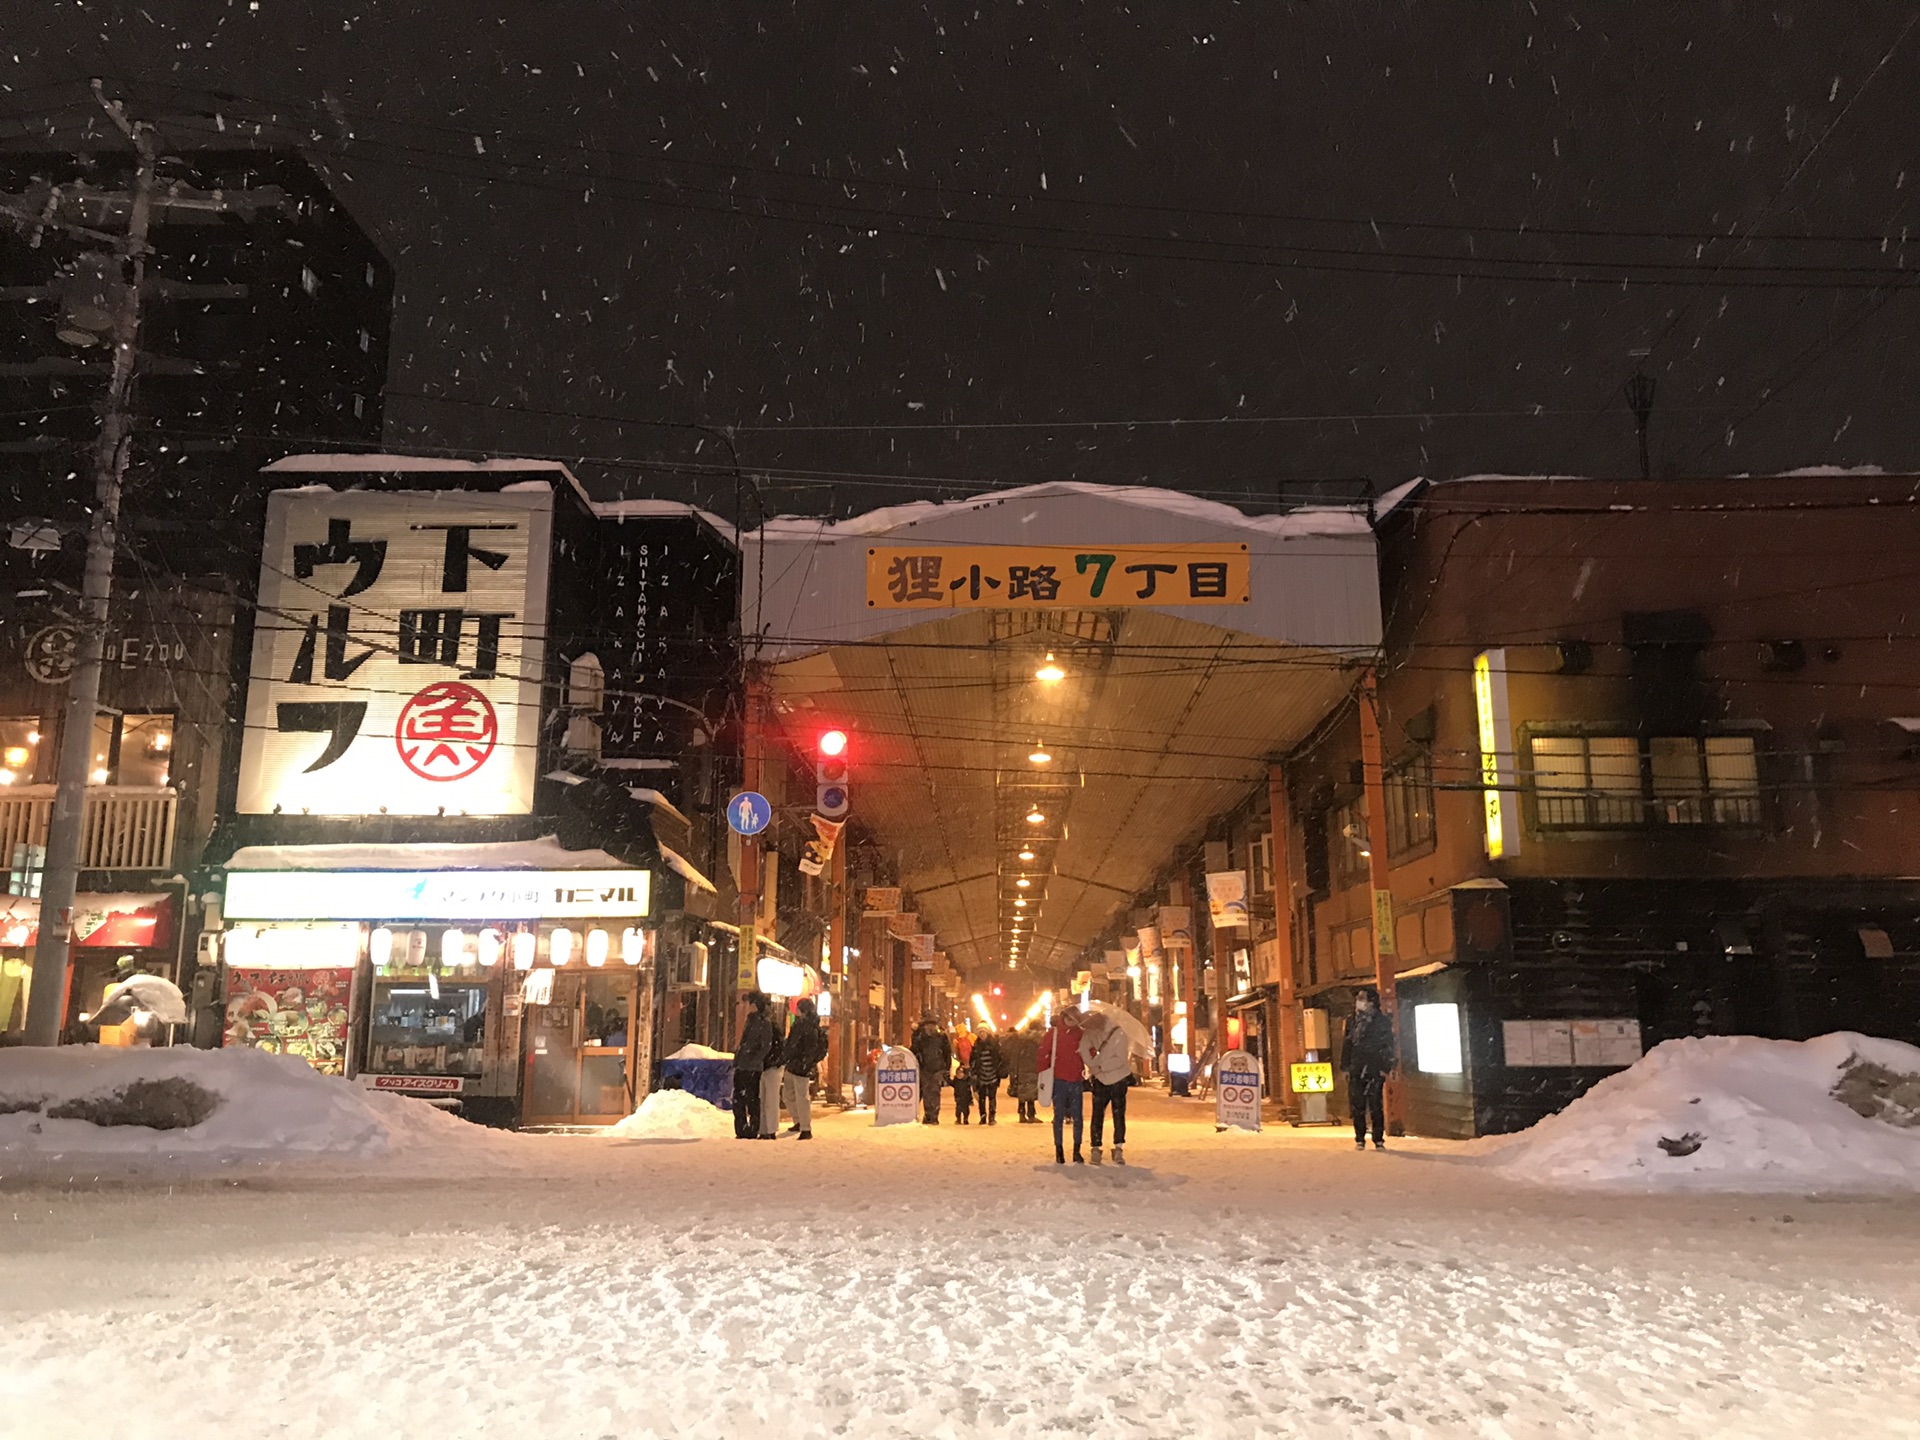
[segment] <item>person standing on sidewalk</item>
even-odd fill
[[[920,1023],[910,1047],[918,1064],[924,1124],[939,1124],[942,1092],[949,1082],[953,1066],[952,1046],[948,1038],[931,1018],[925,1018]]]
[[[998,1040],[993,1034],[983,1034],[975,1038],[968,1068],[972,1078],[974,1094],[982,1125],[997,1125],[997,1099],[999,1082],[1005,1073],[1005,1059]]]
[[[1391,1020],[1381,1011],[1378,989],[1365,985],[1356,993],[1355,1012],[1344,1037],[1341,1062],[1347,1077],[1356,1149],[1365,1150],[1369,1120],[1375,1150],[1385,1150],[1384,1083],[1397,1064],[1397,1048]]]
[[[828,1037],[818,1018],[816,1002],[809,998],[801,998],[797,1004],[797,1015],[787,1035],[783,1052],[785,1064],[785,1101],[799,1139],[813,1139],[811,1127],[810,1092],[820,1062],[828,1053]]]
[[[1025,1031],[1017,1030],[999,1041],[1008,1079],[1009,1098],[1017,1102],[1019,1123],[1039,1123],[1036,1116],[1038,1065],[1038,1037]]]
[[[761,1078],[761,1118],[759,1138],[770,1140],[777,1139],[781,1101],[785,1079],[785,1059],[784,1014],[769,1001],[767,1012],[770,1039]]]
[[[735,1048],[733,1079],[733,1116],[736,1139],[757,1139],[761,1129],[761,1103],[763,1074],[772,1039],[772,1029],[768,1017],[769,999],[763,992],[751,991],[744,998],[746,1012]]]
[[[1070,1109],[1073,1134],[1073,1163],[1083,1163],[1084,1112],[1081,1101],[1085,1091],[1085,1067],[1080,1048],[1082,1014],[1070,1006],[1056,1012],[1053,1023],[1040,1042],[1037,1059],[1041,1071],[1052,1071],[1053,1132],[1056,1163],[1065,1163],[1064,1126]]]
[[[1087,1017],[1079,1047],[1087,1068],[1092,1094],[1091,1163],[1101,1165],[1104,1122],[1109,1107],[1113,1117],[1113,1160],[1124,1165],[1128,1092],[1135,1080],[1131,1058],[1131,1044],[1125,1030],[1108,1016],[1095,1010]]]

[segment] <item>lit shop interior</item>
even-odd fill
[[[230,875],[228,912],[217,945],[225,1007],[225,1046],[247,1045],[300,1057],[325,1073],[345,1075],[370,1088],[424,1096],[487,1123],[533,1126],[609,1123],[630,1113],[649,1051],[656,934],[645,925],[646,872],[624,876],[622,907],[642,914],[539,920],[266,920],[232,911],[268,908],[248,901],[249,888]]]

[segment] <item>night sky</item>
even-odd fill
[[[1639,363],[1659,382],[1651,429],[1655,473],[1702,476],[1833,463],[1920,469],[1912,282],[1920,12],[1905,4],[1169,4],[809,5],[430,0],[350,6],[229,0],[14,1],[0,50],[0,109],[15,134],[57,105],[81,114],[87,74],[105,74],[151,107],[297,125],[399,272],[388,431],[394,445],[549,455],[578,462],[597,488],[733,502],[733,446],[775,510],[827,511],[1060,478],[1156,484],[1247,502],[1481,471],[1634,474],[1639,460],[1623,385]]]

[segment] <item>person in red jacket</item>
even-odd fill
[[[1073,1132],[1073,1163],[1085,1163],[1082,1149],[1084,1122],[1082,1102],[1086,1087],[1086,1072],[1080,1048],[1082,1017],[1079,1010],[1070,1006],[1056,1012],[1053,1023],[1039,1042],[1038,1064],[1041,1070],[1052,1069],[1053,1131],[1056,1163],[1066,1163],[1063,1131],[1070,1106]]]

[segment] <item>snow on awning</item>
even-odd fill
[[[659,845],[659,850],[670,869],[688,883],[703,891],[718,895],[717,886],[701,872],[677,852],[664,845]]]
[[[756,940],[760,946],[782,957],[791,958],[793,953],[786,947],[773,940],[763,933],[756,931]],[[738,926],[722,921],[709,919],[704,922],[713,928],[737,937],[741,934]]]
[[[1435,974],[1450,967],[1448,961],[1437,961],[1423,965],[1401,970],[1396,970],[1396,979],[1400,980],[1421,978]]]
[[[568,850],[553,835],[531,840],[469,843],[381,843],[248,846],[236,851],[226,864],[228,870],[293,871],[562,870],[612,870],[637,868],[600,849]]]

